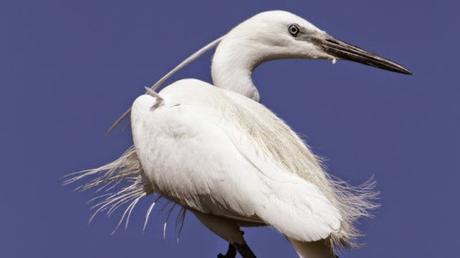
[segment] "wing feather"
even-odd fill
[[[328,197],[328,189],[323,189],[326,178],[317,160],[296,134],[271,112],[260,104],[235,94],[215,88],[196,80],[182,80],[167,87],[160,94],[164,100],[164,104],[153,111],[151,108],[155,102],[154,97],[145,95],[138,98],[133,105],[132,118],[133,136],[136,148],[147,177],[159,192],[191,209],[195,209],[201,212],[250,220],[260,220],[273,226],[287,236],[298,241],[313,241],[326,238],[333,233],[339,231],[342,218],[339,211]]]

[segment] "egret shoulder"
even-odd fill
[[[155,98],[150,96],[139,97],[133,105],[132,120],[133,136],[138,155],[147,176],[154,186],[155,190],[191,209],[244,221],[269,223],[288,236],[301,241],[313,241],[325,238],[340,231],[342,216],[329,197],[331,189],[328,185],[320,166],[308,149],[293,131],[264,106],[248,98],[197,80],[180,80],[159,92],[165,103],[156,109],[150,110]]]

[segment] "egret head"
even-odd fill
[[[213,59],[211,71],[213,82],[216,86],[234,91],[258,101],[259,93],[252,81],[251,74],[255,67],[265,61],[276,59],[289,58],[322,59],[336,60],[341,59],[348,60],[403,74],[411,74],[409,70],[394,62],[378,56],[360,48],[336,39],[302,18],[286,11],[267,11],[258,14],[241,23],[225,35],[211,42],[194,53],[184,60],[177,66],[166,74],[151,87],[155,90],[159,88],[165,81],[178,71],[198,58],[207,51],[217,46]],[[129,113],[129,109],[113,124],[109,131],[116,127]]]
[[[304,19],[291,13],[284,11],[266,11],[258,14],[241,23],[227,34],[217,49],[216,56],[222,55],[226,59],[230,59],[235,65],[238,60],[246,59],[248,65],[253,68],[264,61],[275,59],[292,58],[319,59],[327,59],[334,60],[341,59],[348,60],[392,71],[407,74],[411,74],[408,70],[396,63],[387,59],[383,58],[357,47],[336,39]],[[220,62],[215,57],[214,61]],[[242,61],[237,63],[241,65]]]

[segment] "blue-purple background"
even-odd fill
[[[360,227],[367,236],[362,238],[363,248],[343,253],[342,257],[458,257],[457,248],[460,244],[459,197],[460,112],[458,3],[453,1],[367,1],[97,1],[37,1],[1,0],[0,5],[0,141],[1,145],[0,216],[0,257],[64,257],[68,258],[95,257],[216,257],[217,253],[226,249],[226,244],[208,231],[189,215],[179,244],[172,226],[165,241],[161,238],[164,215],[154,211],[148,231],[142,235],[142,223],[148,201],[144,201],[135,212],[129,229],[110,236],[120,214],[110,218],[99,216],[91,226],[87,224],[90,212],[86,202],[93,194],[72,192],[70,187],[61,187],[62,177],[69,172],[97,166],[114,159],[131,144],[129,131],[116,130],[110,137],[104,132],[143,90],[194,50],[224,33],[241,21],[263,10],[286,9],[304,17],[336,37],[374,51],[407,65],[416,75],[409,77],[343,61],[335,65],[325,61],[286,60],[267,63],[256,70],[254,78],[261,92],[262,102],[278,114],[307,139],[316,153],[326,158],[331,173],[358,185],[373,175],[378,182],[382,207],[375,212],[375,219],[362,221]],[[272,229],[251,229],[245,234],[258,257],[296,257],[287,241]],[[210,53],[174,78],[194,77],[209,81]]]

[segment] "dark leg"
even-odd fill
[[[229,243],[229,245],[227,253],[224,255],[220,254],[219,253],[218,258],[236,258],[237,251],[243,258],[256,258],[255,254],[252,251],[247,244],[243,238],[244,243],[242,244],[233,244]],[[244,233],[245,232],[241,231],[241,234],[244,235]]]
[[[226,254],[224,255],[220,254],[219,253],[217,257],[220,258],[236,258],[237,250],[243,258],[256,258],[255,254],[252,251],[246,243],[243,244],[229,244],[228,250]]]
[[[243,258],[256,258],[255,254],[252,251],[246,243],[242,244],[235,244],[235,246],[237,250]]]
[[[219,253],[217,257],[220,258],[235,258],[237,253],[236,252],[236,248],[231,244],[230,243],[226,254],[224,255],[220,254]]]

